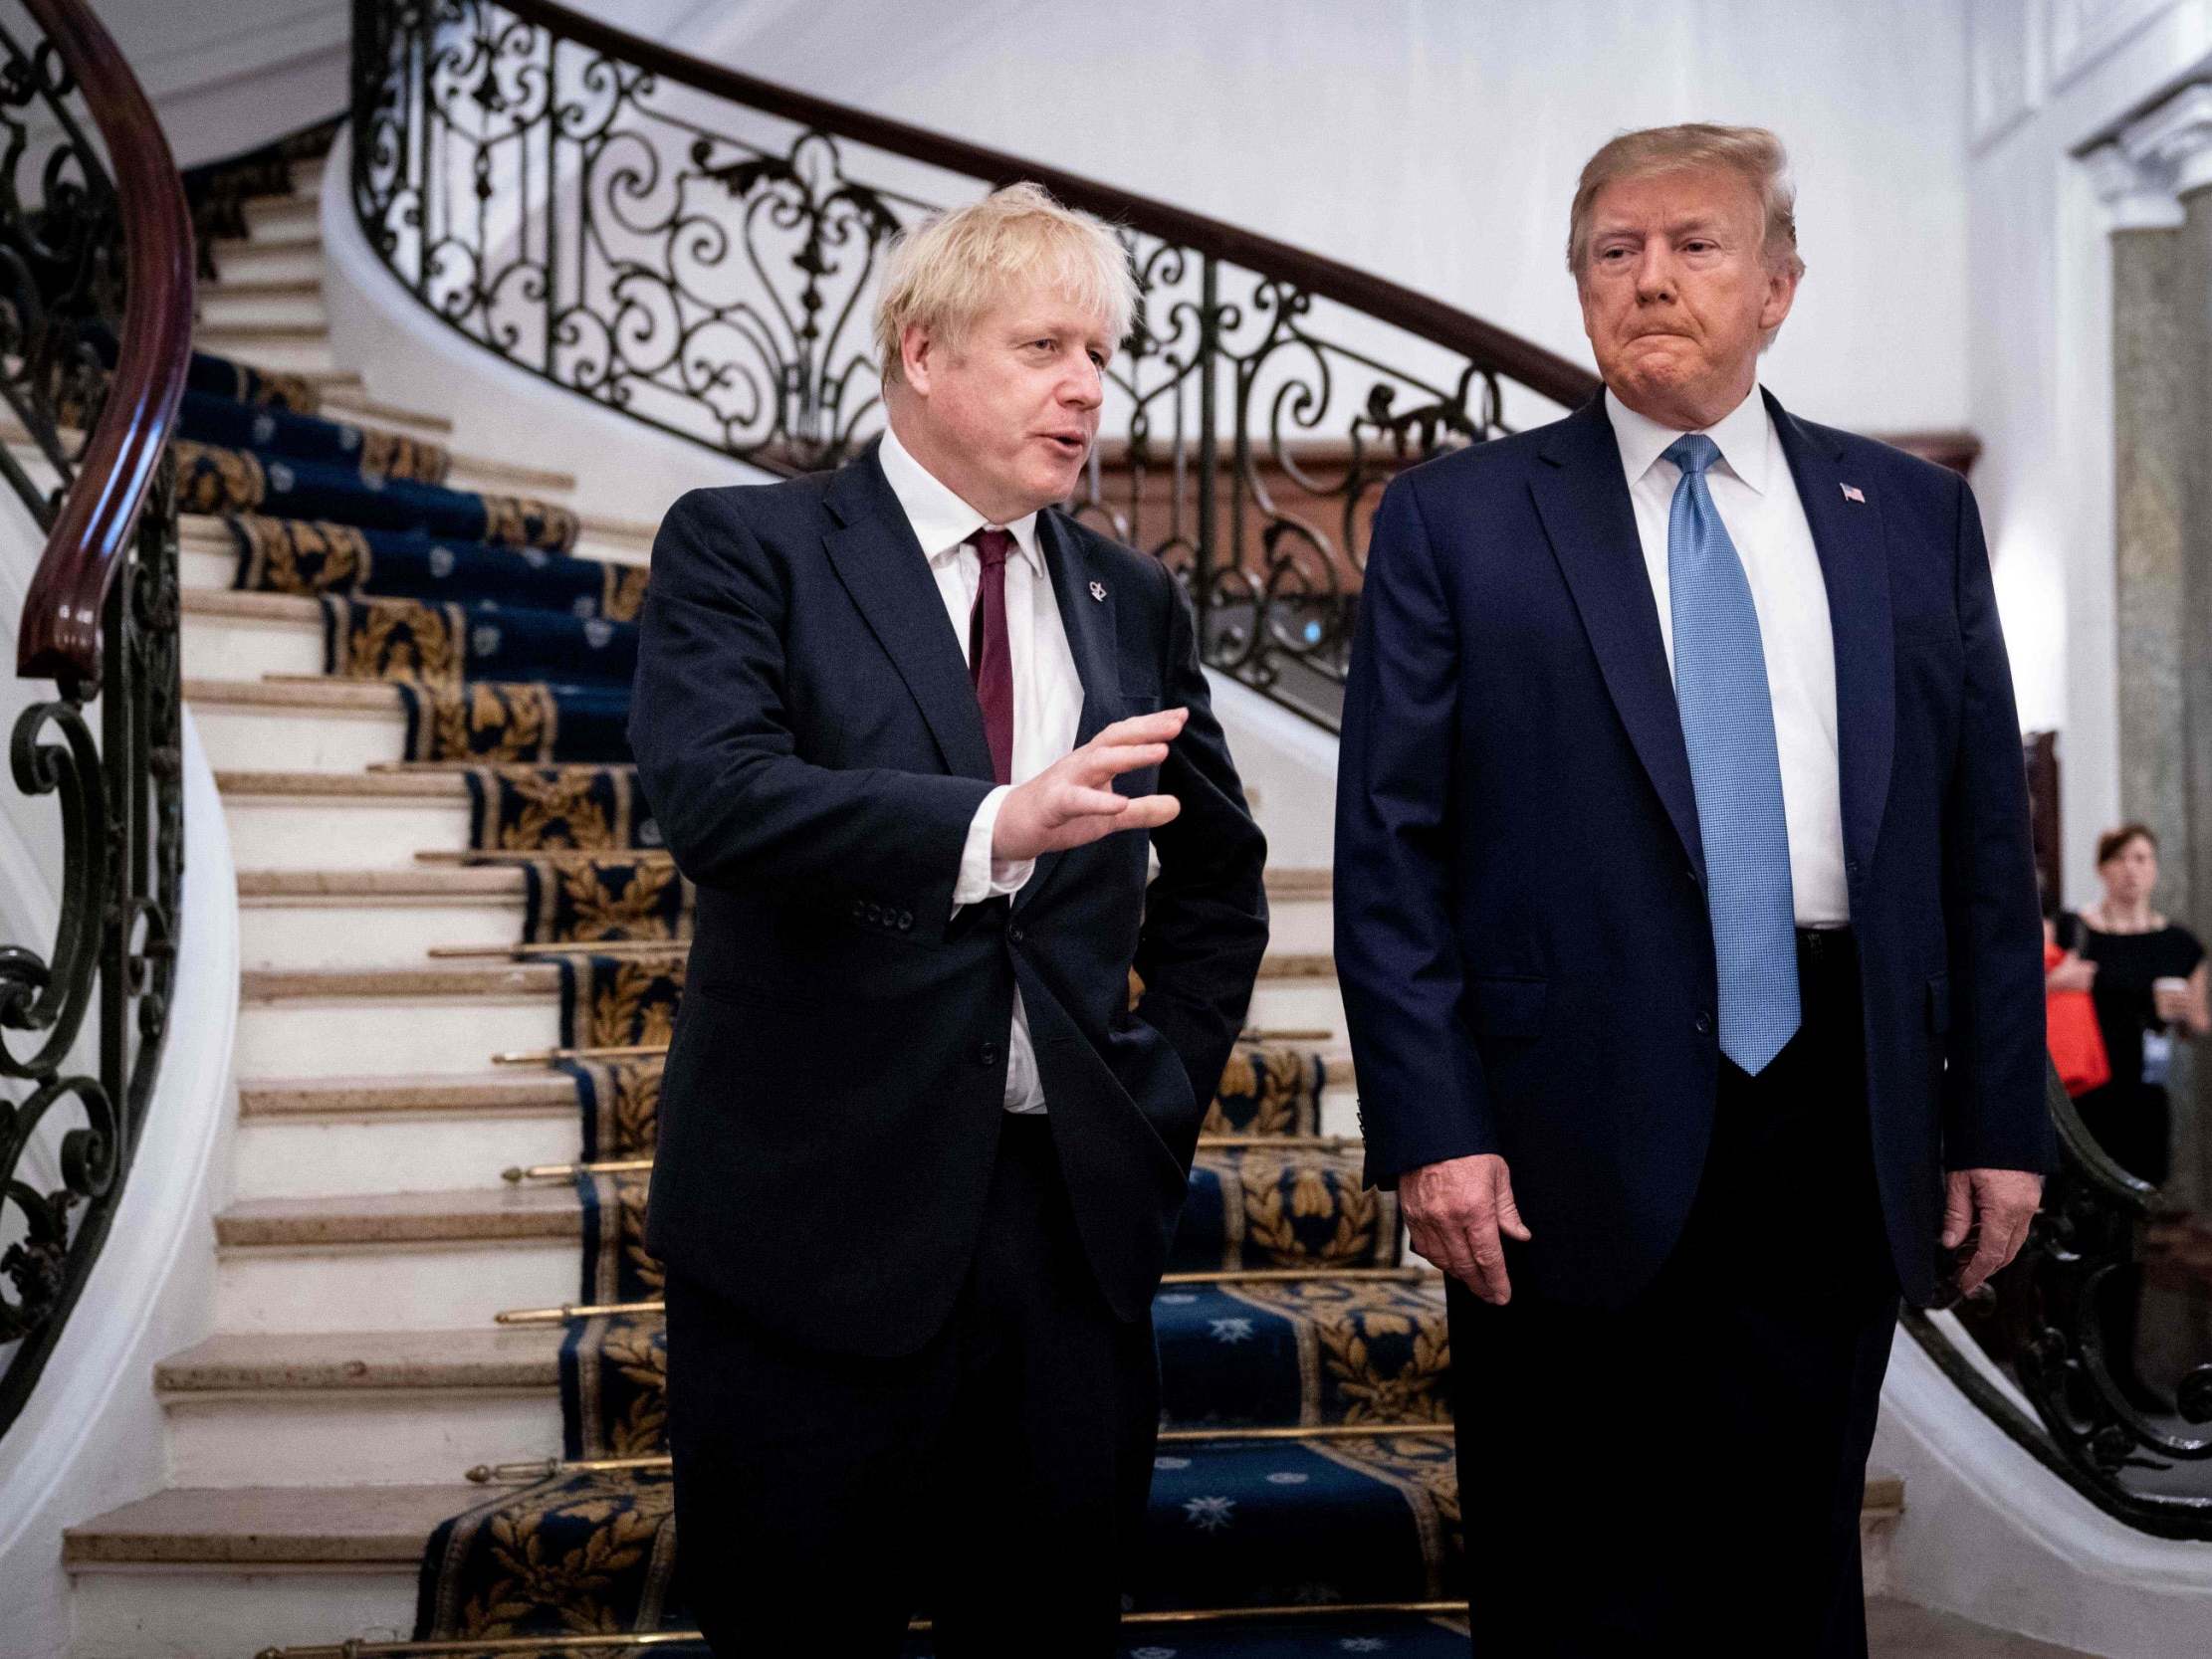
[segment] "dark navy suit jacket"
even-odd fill
[[[1503,1153],[1533,1239],[1515,1267],[1543,1296],[1617,1306],[1650,1281],[1670,1251],[1695,1195],[1710,1136],[1717,1080],[1716,982],[1696,803],[1659,621],[1621,461],[1601,397],[1556,424],[1449,454],[1395,480],[1378,512],[1346,704],[1337,805],[1336,937],[1373,1182],[1457,1154]],[[1960,477],[1876,442],[1793,418],[1768,397],[1824,572],[1834,634],[1846,870],[1863,982],[1869,1107],[1884,1218],[1902,1289],[1916,1302],[1932,1297],[1944,1168],[2049,1166],[2040,933],[2020,736],[1978,510]]]
[[[994,778],[978,698],[924,553],[872,452],[832,475],[688,493],[666,515],[654,546],[629,731],[644,791],[680,868],[699,888],[689,970],[663,1078],[646,1241],[664,1262],[771,1329],[822,1349],[883,1355],[916,1349],[946,1323],[972,1258],[996,1149],[1013,994],[1019,984],[1078,1232],[1105,1297],[1123,1319],[1146,1313],[1178,1219],[1201,1120],[1227,1061],[1265,944],[1264,842],[1248,813],[1200,670],[1190,610],[1163,566],[1049,510],[1038,517],[1039,540],[1084,692],[1077,744],[1117,720],[1182,704],[1191,717],[1164,764],[1116,779],[1123,794],[1173,793],[1182,814],[1150,837],[1162,867],[1147,896],[1147,837],[1131,831],[1043,859],[1019,895],[953,911],[952,896],[969,827]],[[1132,964],[1146,985],[1139,1009],[1127,1008]]]

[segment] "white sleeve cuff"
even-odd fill
[[[996,818],[1011,786],[1000,785],[990,792],[981,803],[969,829],[953,896],[954,915],[964,906],[1018,892],[1033,872],[1034,860],[1004,861],[993,859],[992,850]]]

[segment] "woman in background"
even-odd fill
[[[2212,1008],[2208,1008],[2206,950],[2196,936],[2150,907],[2158,876],[2157,840],[2148,826],[2130,822],[2100,837],[2097,867],[2105,892],[2100,902],[2061,922],[2059,940],[2071,953],[2049,971],[2053,989],[2090,989],[2110,1067],[2111,1081],[2075,1101],[2085,1125],[2110,1156],[2130,1173],[2155,1185],[2168,1179],[2171,1155],[2171,1111],[2167,1085],[2174,1044],[2212,1029]]]

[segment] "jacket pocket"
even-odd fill
[[[1931,1031],[1937,1034],[1945,1033],[1950,1029],[1951,1017],[1950,986],[1947,973],[1937,973],[1927,980],[1927,1019]]]
[[[1504,1038],[1532,1038],[1540,1033],[1549,981],[1538,977],[1501,975],[1472,975],[1467,982],[1472,1028],[1480,1035]]]

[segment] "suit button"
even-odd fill
[[[1847,861],[1846,868],[1847,879],[1851,881],[1857,881],[1861,874],[1861,864],[1855,860]]]
[[[996,1044],[987,1041],[980,1045],[977,1051],[977,1060],[980,1066],[988,1069],[994,1067],[997,1063],[999,1051]]]
[[[1694,1028],[1699,1035],[1710,1035],[1714,1027],[1713,1018],[1709,1012],[1701,1011],[1694,1017]]]
[[[1024,932],[1019,926],[1009,928],[1008,936],[1011,942],[1018,944],[1024,942],[1026,936]]]
[[[866,901],[856,899],[853,904],[851,914],[855,920],[866,920],[867,906]]]
[[[896,923],[897,929],[902,932],[910,931],[913,925],[913,916],[911,911],[901,910],[898,915]]]

